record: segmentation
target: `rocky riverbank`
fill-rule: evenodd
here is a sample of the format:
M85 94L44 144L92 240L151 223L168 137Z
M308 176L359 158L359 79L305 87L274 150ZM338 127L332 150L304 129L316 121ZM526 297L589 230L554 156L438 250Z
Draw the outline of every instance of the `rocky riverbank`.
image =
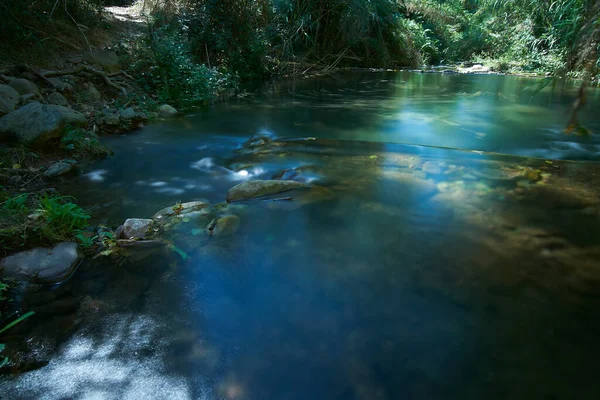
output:
M28 66L17 66L0 72L0 144L7 154L10 148L23 147L45 156L37 158L44 161L28 166L36 170L25 172L5 154L2 160L3 173L0 177L4 184L22 184L22 175L37 172L44 178L54 178L74 172L73 168L68 166L106 156L108 152L102 149L97 139L98 135L119 134L134 130L155 119L172 117L177 114L177 110L167 104L147 106L151 96L138 87L132 77L123 71L119 58L113 50L99 50L68 59L59 70L36 70Z

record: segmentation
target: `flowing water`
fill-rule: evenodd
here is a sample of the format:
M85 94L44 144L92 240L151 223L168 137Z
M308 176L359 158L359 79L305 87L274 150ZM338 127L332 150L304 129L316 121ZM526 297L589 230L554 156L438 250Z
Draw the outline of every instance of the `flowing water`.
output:
M150 218L156 211L180 202L203 200L213 205L209 211L175 216L160 233L171 245L128 249L116 257L103 257L84 263L71 280L58 287L30 288L23 301L37 315L21 325L9 343L33 369L1 381L0 396L13 399L598 399L600 391L595 367L600 341L600 139L562 134L576 88L541 86L539 80L511 77L400 73L343 74L272 86L262 94L217 105L177 120L156 124L128 136L106 139L116 155L93 166L58 190L75 196L94 213L95 222L115 227L128 218ZM228 188L251 179L294 179L312 187L237 204L223 204ZM214 217L236 215L241 223L227 235L207 236L206 227ZM591 92L582 123L600 133L599 92ZM246 143L255 134L263 139Z

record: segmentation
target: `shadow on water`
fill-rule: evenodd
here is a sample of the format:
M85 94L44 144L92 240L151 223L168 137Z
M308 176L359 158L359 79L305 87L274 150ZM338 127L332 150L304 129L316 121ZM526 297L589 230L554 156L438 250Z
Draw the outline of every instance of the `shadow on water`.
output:
M149 128L138 134L112 140L120 145L116 156L95 166L67 191L89 206L96 204L102 219L115 225L127 217L147 217L177 201L207 200L222 214L235 214L241 223L225 235L208 237L205 229L214 215L205 212L176 218L165 234L179 252L164 247L133 249L127 257L90 259L69 282L56 288L31 288L23 302L38 313L35 322L21 325L10 343L34 362L48 363L45 367L3 380L0 389L8 398L197 399L482 399L595 399L600 395L594 368L600 330L600 164L551 160L400 144L399 132L386 131L385 105L397 96L401 112L445 101L456 108L459 95L443 91L448 77L417 77L406 83L406 73L327 82L327 91L311 92L314 81L299 89L283 88L285 100L292 90L293 105L272 97L219 106L220 124L212 113ZM248 201L233 205L222 204L228 188L242 181L277 178L293 179L312 186L280 194L291 201ZM480 77L455 77L460 90L507 91L503 85L525 85L527 81L496 77L478 84ZM451 145L453 140L464 141L456 131L447 130L437 145ZM320 127L298 128L311 116L326 124ZM246 138L261 131L266 135L252 145L241 147ZM543 135L529 143L545 150ZM322 117L345 107L354 112ZM428 122L431 135L438 135L436 123ZM376 102L357 106L363 96ZM453 110L442 116L451 123ZM282 139L267 136L275 131Z

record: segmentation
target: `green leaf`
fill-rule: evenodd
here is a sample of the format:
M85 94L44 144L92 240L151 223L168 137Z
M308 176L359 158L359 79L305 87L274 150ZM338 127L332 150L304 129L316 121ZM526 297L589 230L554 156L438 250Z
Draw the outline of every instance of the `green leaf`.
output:
M25 313L25 314L18 318L14 321L5 326L4 328L0 329L0 334L1 334L11 328L18 324L24 320L30 317L35 314L33 311L32 311Z

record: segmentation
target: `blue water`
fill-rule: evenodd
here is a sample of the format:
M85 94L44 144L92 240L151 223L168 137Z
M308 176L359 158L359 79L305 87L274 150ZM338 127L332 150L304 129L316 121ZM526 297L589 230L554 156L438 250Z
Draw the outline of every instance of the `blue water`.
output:
M276 86L252 98L220 104L179 120L154 125L134 134L108 140L116 156L89 167L80 178L58 189L73 195L94 212L94 221L115 227L129 217L149 218L158 210L181 201L205 200L212 204L222 203L229 188L243 181L275 178L286 170L294 170L293 179L313 185L311 191L286 192L289 201L252 201L223 210L240 218L239 230L227 237L208 237L201 232L214 216L198 215L185 219L163 235L178 251L168 248L131 250L119 257L87 261L66 285L29 292L25 302L39 315L23 325L12 345L47 365L0 382L1 393L11 399L547 399L596 399L600 396L595 368L600 322L600 165L596 163L598 139L566 136L560 132L574 90L546 88L534 95L537 81L511 77L386 73L336 76ZM274 140L253 148L243 148L244 141L258 133ZM590 128L600 127L589 110L583 117Z

